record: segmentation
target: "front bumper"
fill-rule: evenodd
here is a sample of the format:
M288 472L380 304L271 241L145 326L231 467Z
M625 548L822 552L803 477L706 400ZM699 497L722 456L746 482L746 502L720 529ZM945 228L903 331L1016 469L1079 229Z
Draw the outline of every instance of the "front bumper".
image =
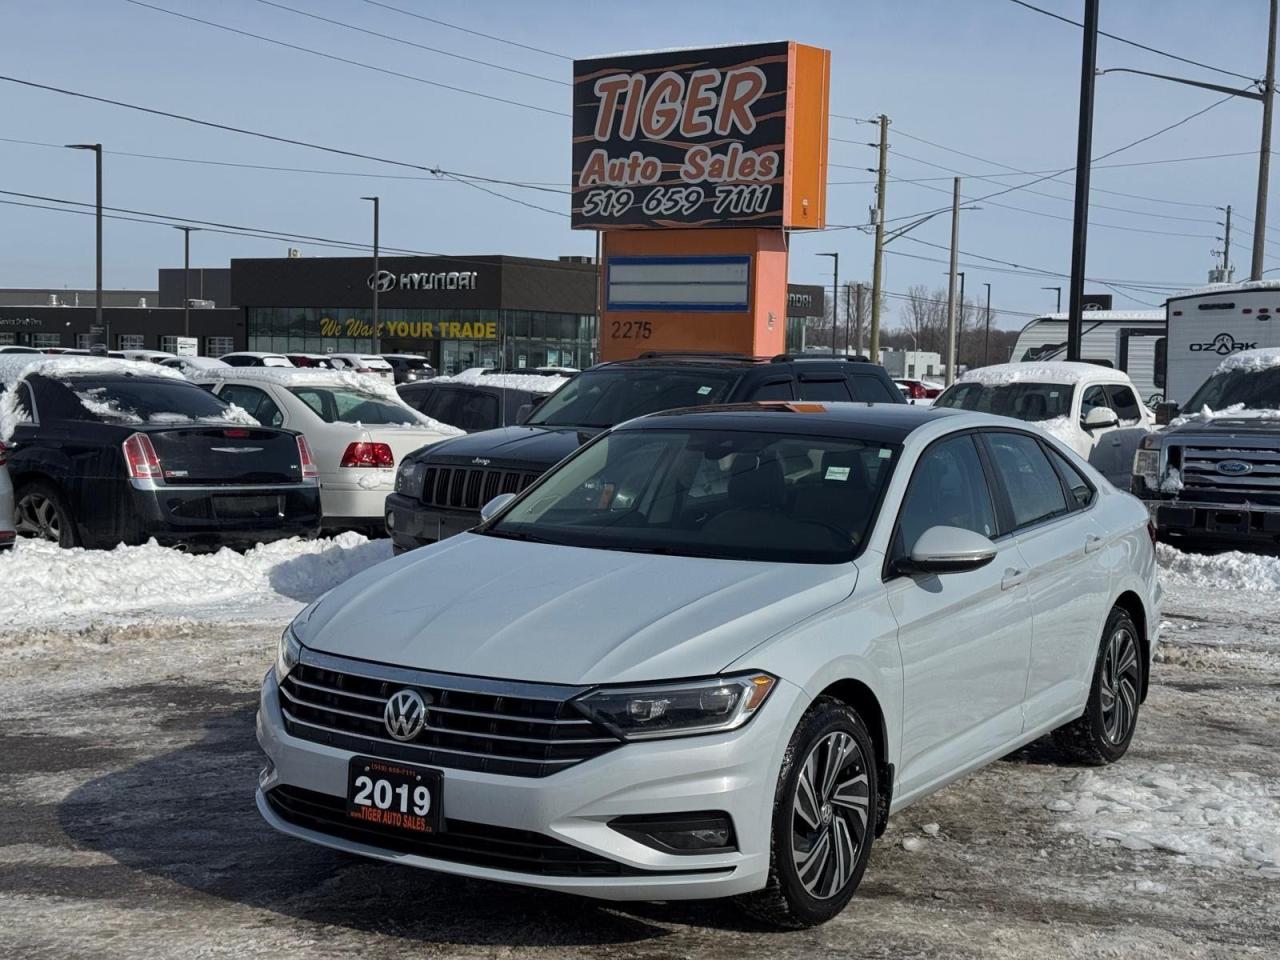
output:
M480 523L479 511L460 509L443 509L424 505L421 501L396 493L392 493L385 497L384 516L388 535L391 539L395 553L399 554L465 532Z
M1280 541L1280 508L1252 503L1221 503L1175 500L1149 500L1143 500L1160 537L1167 540L1208 541L1247 544L1274 544Z
M298 536L313 536L319 531L321 517L321 500L319 486L314 482L249 486L187 486L162 484L147 480L132 480L129 486L133 529L122 538L129 542L141 543L152 537L162 544L215 545L243 543L258 543Z
M767 703L745 727L731 733L628 744L543 778L515 777L452 769L444 769L443 816L464 817L472 829L488 826L535 833L616 863L627 876L554 876L468 864L401 851L298 825L282 816L267 799L271 791L284 785L340 798L345 796L350 752L290 736L284 728L274 671L263 680L256 736L270 763L260 778L256 802L263 817L280 832L340 850L440 872L614 900L702 899L730 896L762 888L769 868L773 795L785 745L809 699L800 688L780 680ZM732 819L737 840L736 852L681 856L657 851L611 828L607 821L619 816L687 813L706 810L726 811Z

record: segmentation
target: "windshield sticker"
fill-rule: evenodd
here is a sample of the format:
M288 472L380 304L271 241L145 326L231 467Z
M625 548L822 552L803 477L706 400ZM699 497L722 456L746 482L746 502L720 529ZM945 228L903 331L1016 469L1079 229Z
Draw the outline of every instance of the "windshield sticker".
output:
M880 459L889 459L892 455L892 451L888 448L882 448L878 451L878 455Z
M712 392L712 386L702 386L698 388L697 393L702 396L706 396Z
M847 481L850 474L850 467L846 466L828 466L824 479L829 480Z

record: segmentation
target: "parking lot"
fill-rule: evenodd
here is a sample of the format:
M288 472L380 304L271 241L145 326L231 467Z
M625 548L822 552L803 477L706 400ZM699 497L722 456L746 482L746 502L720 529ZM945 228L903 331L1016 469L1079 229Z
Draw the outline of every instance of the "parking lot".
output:
M52 546L1 560L5 609L14 611L0 639L0 838L0 956L400 957L443 956L737 957L763 948L778 956L1080 957L1087 956L1198 957L1273 956L1280 924L1280 565L1269 557L1190 557L1162 547L1169 595L1158 663L1133 749L1120 764L1100 770L1057 766L1050 747L1038 743L899 814L874 849L867 877L851 908L827 926L791 935L766 931L719 903L614 905L465 880L350 857L279 836L262 824L251 799L259 762L253 729L257 689L282 624L305 600L386 554L385 545L348 534L340 540L189 558L150 546L83 555L59 565ZM166 571L152 591L124 588L143 569ZM200 594L199 583L216 567L221 592Z

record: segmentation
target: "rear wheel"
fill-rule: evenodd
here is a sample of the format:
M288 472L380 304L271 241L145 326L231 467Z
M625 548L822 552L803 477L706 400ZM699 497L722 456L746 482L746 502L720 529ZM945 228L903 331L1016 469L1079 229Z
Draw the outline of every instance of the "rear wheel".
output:
M1120 607L1114 607L1106 621L1086 709L1082 716L1053 732L1056 745L1071 760L1092 765L1105 765L1120 759L1127 751L1136 727L1145 666L1142 656L1138 629L1129 614Z
M750 915L779 927L800 928L825 922L840 913L851 899L864 873L873 837L877 786L874 747L860 716L846 705L831 698L820 698L805 714L788 744L775 794L769 876L764 889L738 898L739 905Z
M65 548L77 546L78 539L70 512L57 488L45 481L35 481L20 488L16 496L15 528L18 535L51 541Z

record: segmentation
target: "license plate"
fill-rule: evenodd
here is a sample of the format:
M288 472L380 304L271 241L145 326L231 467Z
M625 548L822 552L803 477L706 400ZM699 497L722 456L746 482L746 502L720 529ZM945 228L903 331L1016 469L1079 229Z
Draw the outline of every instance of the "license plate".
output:
M284 516L280 496L245 496L241 497L215 496L213 500L214 510L219 519L262 519Z
M353 757L349 764L347 795L348 818L395 833L417 835L436 833L443 829L442 804L443 775L441 771L388 760L365 757Z

